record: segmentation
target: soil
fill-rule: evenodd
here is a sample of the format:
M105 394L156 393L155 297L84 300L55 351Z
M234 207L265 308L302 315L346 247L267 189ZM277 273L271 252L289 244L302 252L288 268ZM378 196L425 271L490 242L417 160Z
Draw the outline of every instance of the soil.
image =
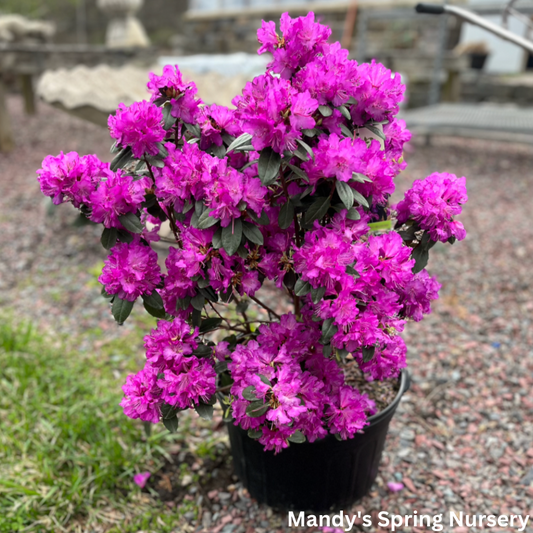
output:
M345 382L361 392L368 395L369 398L375 402L376 406L376 414L382 411L393 402L396 397L400 387L400 380L396 378L387 379L382 381L368 381L359 368L356 361L353 358L347 362L344 368L345 376Z

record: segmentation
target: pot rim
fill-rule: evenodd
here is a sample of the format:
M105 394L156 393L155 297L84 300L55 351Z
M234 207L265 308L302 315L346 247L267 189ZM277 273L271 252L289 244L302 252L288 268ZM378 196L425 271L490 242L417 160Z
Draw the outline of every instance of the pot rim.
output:
M400 377L400 386L397 394L394 399L386 408L379 412L369 417L368 418L369 425L373 425L379 422L383 418L387 416L391 411L394 412L399 404L403 394L409 390L411 383L411 378L408 370L405 368L401 370Z

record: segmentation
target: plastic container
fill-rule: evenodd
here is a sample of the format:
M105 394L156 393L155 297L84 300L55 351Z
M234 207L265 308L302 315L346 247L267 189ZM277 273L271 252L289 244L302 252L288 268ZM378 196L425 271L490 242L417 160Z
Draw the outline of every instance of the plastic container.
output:
M249 492L251 497L276 509L321 512L327 512L348 508L369 491L377 475L390 421L396 410L402 396L410 387L410 377L405 369L400 376L400 388L395 399L386 409L369 418L370 423L361 434L356 434L353 439L339 441L332 435L313 443L292 444L277 455L270 451L265 452L262 445L248 436L245 430L228 423L235 472Z

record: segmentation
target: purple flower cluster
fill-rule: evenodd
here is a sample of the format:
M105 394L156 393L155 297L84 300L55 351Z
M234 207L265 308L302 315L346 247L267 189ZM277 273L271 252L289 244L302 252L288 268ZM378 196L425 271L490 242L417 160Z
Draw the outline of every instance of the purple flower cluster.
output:
M108 125L111 137L116 139L119 146L123 148L127 147L131 147L133 156L139 159L146 155L157 155L160 149L157 143L161 142L165 136L165 131L162 124L163 116L160 108L153 105L146 101L132 103L128 108L124 104L120 104L115 116L110 115L108 121Z
M328 431L340 434L342 438L350 438L367 424L367 414L375 409L373 402L353 388L344 384L344 378L338 366L311 346L318 346L320 332L314 322L299 323L293 314L282 315L279 323L260 327L258 339L249 342L246 346L238 345L228 366L234 380L231 391L234 396L233 411L235 422L245 429L255 430L260 433L259 440L267 449L273 449L277 453L288 446L288 440L300 431L311 442L327 435Z
M200 108L201 101L196 98L197 89L195 83L184 81L182 75L177 66L166 65L163 70L162 76L158 76L153 73L149 74L149 82L146 86L151 94L151 102L154 103L157 99L162 99L170 102L172 116L186 123L191 124L196 121Z
M100 183L97 188L91 194L89 200L89 205L92 210L90 218L94 223L102 223L107 228L115 227L122 228L122 224L119 219L120 216L130 213L136 213L145 198L146 190L150 188L151 184L150 178L146 177L136 180L130 175L125 174L119 169L116 173L112 173L108 178Z
M423 180L417 180L413 183L413 187L405 194L405 198L396 205L398 223L402 224L411 221L417 223L419 228L428 231L430 238L434 241L446 242L453 237L459 240L465 239L466 234L463 224L453 218L462 212L462 205L468 200L465 177L458 178L454 174L444 173L434 173Z
M267 448L279 452L292 442L313 441L332 433L346 440L365 428L374 403L345 382L341 360L352 357L368 380L395 378L406 365L406 347L401 335L407 321L420 321L438 297L440 285L425 269L433 241L452 242L465 236L463 225L455 219L467 198L464 178L438 173L416 182L393 211L389 204L396 177L406 166L402 152L411 135L396 116L405 91L399 77L376 62L358 65L339 44L327 42L332 31L309 15L297 18L282 14L279 34L273 22L264 22L257 34L263 51L274 56L265 73L250 81L233 101L236 109L202 104L194 83L185 81L177 67L165 67L161 76L150 74L150 100L120 107L108 126L119 150L111 165L73 152L47 157L38 173L42 191L56 203L70 201L92 221L103 224L102 244L111 251L99 279L111 301L111 311L120 324L131 302L142 296L145 309L161 321L145 340L147 362L141 371L127 378L122 405L127 416L153 422L163 421L172 430L177 412L190 407L208 415L215 391L227 393L227 414ZM294 304L294 313L278 314L262 300L261 288L267 281ZM152 245L162 224L168 225L172 241L162 274ZM247 306L258 304L271 319L264 325Z
M157 253L148 246L136 241L130 243L119 243L112 247L111 252L104 264L99 281L104 287L107 294L116 296L123 300L134 301L143 294L151 295L160 281L160 269L157 263Z
M247 83L241 96L236 96L232 102L237 108L236 117L241 123L242 130L253 135L251 142L254 148L259 151L269 146L278 153L282 153L286 150L293 150L297 148L296 140L302 138L301 129L312 129L315 125L315 120L312 116L318 107L318 102L310 96L309 91L299 92L291 86L290 82L284 79L273 77L269 74L264 74Z
M67 201L71 202L77 208L84 204L88 204L90 196L95 189L99 181L110 176L109 164L100 162L97 157L93 155L80 156L75 152L61 153L57 156L48 156L43 160L42 169L37 171L42 193L52 198L53 203L57 205Z
M144 338L147 361L145 367L135 375L129 375L123 389L125 396L120 404L127 416L155 423L159 421L161 416L161 408L163 403L176 409L185 409L209 400L215 391L216 374L210 359L200 359L192 353L198 346L198 329L191 331L190 325L180 318L176 318L171 322L160 320L156 328Z

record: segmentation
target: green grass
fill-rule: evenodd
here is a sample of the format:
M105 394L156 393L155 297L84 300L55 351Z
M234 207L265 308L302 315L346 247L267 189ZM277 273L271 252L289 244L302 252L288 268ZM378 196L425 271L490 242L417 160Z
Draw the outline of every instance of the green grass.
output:
M189 509L183 506L173 510L165 508L139 489L132 481L134 473L147 470L153 472L160 467L165 453L165 441L184 438L182 433L172 437L163 427L154 427L149 438L145 435L141 424L125 417L119 405L123 375L116 380L109 357L120 347L111 344L97 356L81 356L66 351L27 326L13 326L10 320L0 321L0 532L28 531L32 533L70 531L85 531L89 524L98 523L110 532L156 531L162 533L176 529L182 513Z

